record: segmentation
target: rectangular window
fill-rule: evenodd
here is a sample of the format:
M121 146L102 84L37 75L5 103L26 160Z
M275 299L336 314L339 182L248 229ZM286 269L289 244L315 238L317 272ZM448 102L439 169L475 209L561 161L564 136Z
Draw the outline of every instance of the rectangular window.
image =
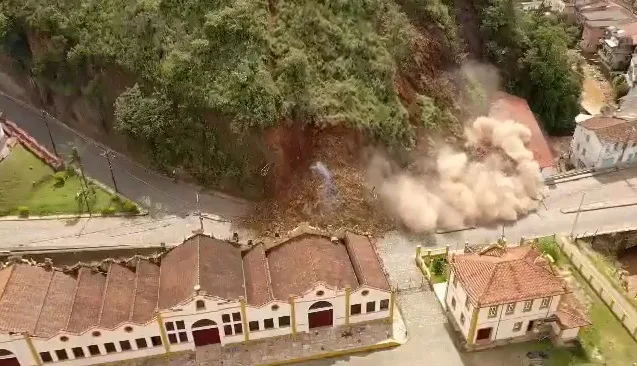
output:
M452 309L455 310L456 308L456 301L455 297L452 297L451 306L452 304Z
M177 335L173 333L172 334L168 334L168 339L170 344L178 344Z
M509 303L511 304L507 304L506 310L506 314L509 315L513 314L515 310L515 303Z
M155 347L160 346L162 345L162 341L161 336L155 336L151 337L151 344Z
M96 345L89 345L88 348L88 350L91 356L96 356L101 355L101 353L99 347Z
M586 135L586 141L589 142L590 138L590 136L588 135Z
M468 296L467 297L465 301L465 307L468 311L470 307L470 302Z
M188 339L187 332L181 332L178 334L179 338L179 342L181 343L188 342Z
M146 347L148 347L147 342L148 341L144 338L139 338L135 340L135 344L136 343L138 349L148 348Z
M197 300L196 303L196 310L201 310L205 309L205 301L201 300Z
M356 315L361 314L362 308L361 309L361 304L354 304L350 306L350 314L352 315Z
M453 286L456 287L457 287L457 277L454 273L453 278Z
M176 324L176 328L179 330L185 329L185 325L184 321L177 321Z
M243 332L242 327L242 323L235 323L234 326L234 330L236 335L244 333Z
M520 331L522 326L522 322L516 322L515 324L514 322L513 331L515 332Z
M579 151L580 149L580 143L578 142L576 146L576 150Z
M259 331L259 322L257 321L250 321L249 324L249 330L252 331Z
M524 302L524 309L523 307L524 312L528 312L531 311L533 303L533 300L529 300Z
M40 352L40 356L42 360L43 363L48 363L53 362L53 360L51 354L48 352Z
M373 312L376 310L376 302L367 302L366 305L366 313Z
M223 330L224 328L224 333L226 336L230 336L233 335L233 330L231 325L224 325Z
M56 355L57 356L59 361L63 361L68 360L68 356L66 350L64 349L60 349L62 350L57 350L55 351Z
M117 351L115 346L114 343L110 342L109 343L105 343L104 346L107 354L108 353L115 353Z
M491 306L493 307L489 307L488 312L488 318L495 318L497 315L498 306Z
M380 310L385 310L389 309L389 299L384 299L380 301Z
M233 321L241 321L241 316L240 312L236 312L232 314Z
M121 341L119 342L121 350L123 351L127 351L132 349L132 347L129 341L127 340L123 341Z
M83 358L85 357L84 350L81 348L83 347L75 347L71 349L74 356L74 358Z
M174 329L174 324L171 322L166 322L165 325L167 331L173 331Z
M460 320L461 324L464 325L465 323L465 318L464 313L461 313Z
M268 319L265 319L264 322L264 328L266 329L270 329L274 328L274 323L272 318Z
M541 301L540 309L545 309L549 307L551 302L551 298L549 297L545 298L544 297Z
M279 327L286 327L290 326L290 316L281 316L283 317L279 317Z
M230 315L228 314L224 314L223 313L222 318L223 323L227 323L230 322Z
M582 151L582 156L585 156L586 154L586 149L585 147Z

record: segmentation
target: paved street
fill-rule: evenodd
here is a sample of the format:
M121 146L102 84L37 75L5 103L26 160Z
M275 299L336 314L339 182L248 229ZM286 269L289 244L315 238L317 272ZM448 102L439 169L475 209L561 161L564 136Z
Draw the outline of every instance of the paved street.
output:
M533 237L550 235L554 233L562 233L569 235L577 213L567 214L560 213L560 209L577 208L585 192L584 205L602 202L611 203L637 197L636 191L637 185L637 168L630 168L625 170L558 184L554 187L549 187L547 192L548 196L538 211L514 223L504 226L505 236L509 242L519 241L520 237ZM637 205L613 208L592 211L581 212L577 221L574 234L579 235L637 227ZM437 235L431 237L428 243L422 245L442 246L449 244L453 246L461 246L468 240L473 243L491 241L500 236L502 232L502 226L491 228L481 228Z
M171 214L183 214L197 210L196 195L201 191L201 187L191 184L181 182L177 184L170 179L153 172L122 155L116 153L112 159L113 171L117 185L122 194L129 198L155 210ZM106 158L101 155L106 149L103 145L83 137L52 117L47 117L54 141L59 153L66 156L74 145L81 155L86 174L113 188L113 182ZM4 112L6 117L30 134L42 145L53 151L51 141L44 121L40 112L29 107L0 92L0 111ZM200 194L200 206L203 211L224 217L231 218L241 215L248 209L249 205L246 201L220 193L208 191Z

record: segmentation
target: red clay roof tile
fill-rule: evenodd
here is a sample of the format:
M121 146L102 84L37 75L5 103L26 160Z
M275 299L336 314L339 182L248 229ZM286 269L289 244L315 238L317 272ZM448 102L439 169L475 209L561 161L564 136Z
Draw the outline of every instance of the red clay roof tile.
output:
M133 306L131 310L130 320L137 323L143 323L149 321L154 317L157 304L158 296L159 276L160 270L159 266L146 260L140 260L137 265L136 276L135 294Z
M240 248L229 241L224 241L208 237L203 235L199 237L199 284L202 291L209 295L231 300L235 300L246 296L244 285L243 263Z
M174 248L162 259L160 273L158 308L162 309L167 309L191 297L194 293L194 287L198 281L198 258L199 236L194 236L186 241L182 244Z
M113 263L110 266L107 276L105 287L101 312L99 319L99 326L105 328L109 329L129 320L131 307L133 302L135 279L135 274L133 270L119 264Z
M102 303L102 299L106 280L106 275L99 272L95 272L89 268L83 267L79 269L77 290L75 296L72 309L67 327L67 331L74 333L79 333L84 331L97 324L99 317Z
M12 265L13 269L10 277L0 300L0 313L6 316L0 316L0 329L9 332L17 332L26 331L32 334L36 327L37 321L54 271L45 271L40 268L27 265Z
M531 139L528 147L533 152L534 158L538 163L540 168L553 167L557 164L541 128L528 105L527 101L516 96L501 92L497 92L494 96L489 112L489 116L501 120L513 120L526 126L531 132Z
M508 248L502 256L481 255L477 253L453 255L451 262L452 269L471 299L482 307L552 296L566 293L563 281L555 275L537 250L525 245L525 247Z
M389 283L382 267L380 259L375 250L374 245L368 237L348 232L345 235L345 242L351 261L359 282L362 284L385 290L390 290Z
M60 331L65 329L72 309L72 306L78 282L75 276L68 275L56 270L54 272L52 281L47 292L45 300L35 329L34 334L47 337L55 334Z
M272 289L267 261L263 244L258 244L245 253L243 257L243 265L245 276L247 302L252 305L259 306L267 303L273 300L273 296Z

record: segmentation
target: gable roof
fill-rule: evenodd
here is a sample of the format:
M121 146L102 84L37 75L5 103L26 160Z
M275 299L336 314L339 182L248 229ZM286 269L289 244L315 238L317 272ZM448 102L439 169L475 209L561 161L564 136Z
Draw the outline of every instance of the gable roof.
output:
M563 281L554 274L546 261L537 250L529 246L502 249L496 248L480 253L453 255L450 262L452 269L473 303L480 307L490 306L553 296L566 293Z
M637 139L637 122L614 117L595 116L580 123L580 126L590 131L594 132L599 139L604 142L624 142Z
M0 269L0 332L23 332L40 337L49 337L61 332L80 334L93 328L112 329L128 322L142 324L153 319L157 310L169 308L195 297L197 284L199 293L231 301L245 298L250 305L261 306L275 299L287 302L289 295L299 296L321 283L337 288L348 286L355 288L362 284L389 291L387 279L371 242L367 237L348 234L345 241L314 234L295 236L266 251L263 243L242 252L238 244L199 234L188 239L168 252L150 257L136 256L124 261L108 259L98 264L79 264L61 269L46 265L35 265L24 263L13 263Z
M552 167L556 165L555 159L542 130L528 105L527 101L522 98L506 93L498 92L494 94L489 113L490 117L501 120L511 120L524 125L531 131L531 138L527 146L533 153L534 158L541 168Z

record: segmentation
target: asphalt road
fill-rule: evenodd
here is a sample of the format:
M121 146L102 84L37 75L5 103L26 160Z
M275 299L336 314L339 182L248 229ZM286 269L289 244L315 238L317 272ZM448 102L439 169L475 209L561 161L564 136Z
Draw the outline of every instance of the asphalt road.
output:
M202 211L230 219L240 216L248 210L250 205L247 201L216 192L207 191L203 193L201 187L183 182L176 183L171 179L156 173L115 152L111 160L116 184L121 194L150 208L152 212L183 215L197 210L197 196L199 192L199 206ZM48 120L54 142L59 153L67 157L73 147L76 147L81 156L86 174L91 177L113 188L114 186L107 160L102 154L108 149L104 146L83 136L49 115ZM0 110L4 112L6 117L30 134L41 144L53 151L52 143L44 120L39 110L0 92Z

